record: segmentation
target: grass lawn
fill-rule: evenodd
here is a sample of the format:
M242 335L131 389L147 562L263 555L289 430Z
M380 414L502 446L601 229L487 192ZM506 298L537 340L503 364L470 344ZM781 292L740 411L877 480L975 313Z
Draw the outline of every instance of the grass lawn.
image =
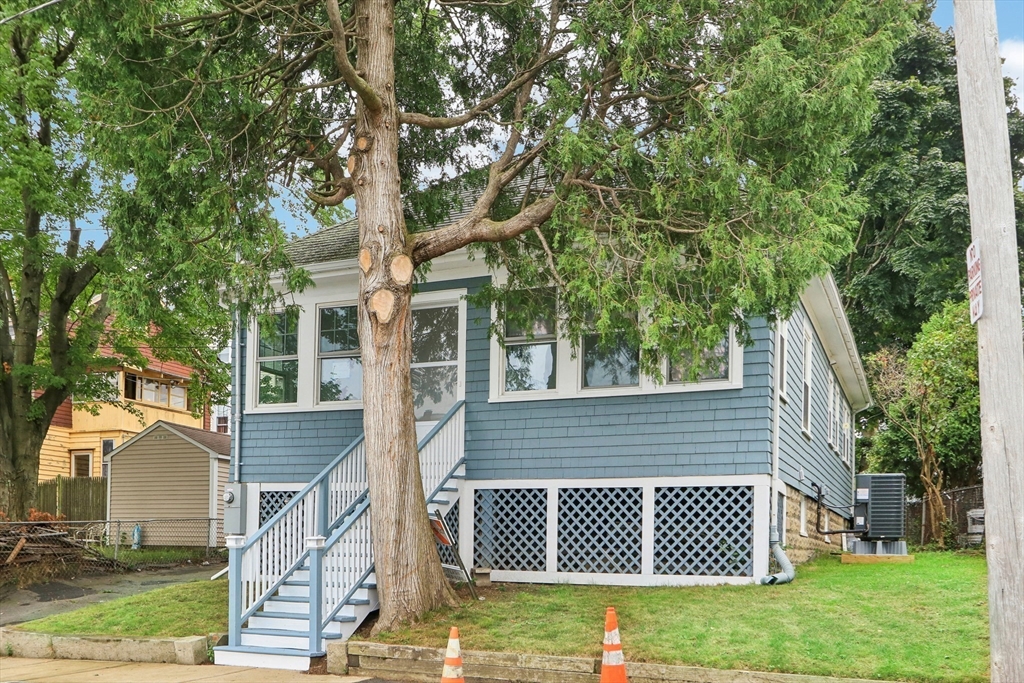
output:
M382 642L444 647L450 625L458 625L465 649L600 657L604 611L609 604L617 608L626 660L837 676L935 682L971 682L988 680L988 643L986 565L982 556L947 553L918 553L916 563L903 565L841 565L836 557L826 557L799 567L797 581L785 586L727 586L692 588L622 588L566 585L534 586L503 584L484 590L485 602L473 602L463 590L463 607L431 613L422 623L376 638ZM23 629L66 635L183 636L226 631L227 582L204 580L151 591L21 625Z
M21 624L18 629L61 635L95 635L137 637L181 637L227 631L227 603L228 583L224 580L201 580L176 585L81 608L77 610Z
M605 606L616 606L626 660L700 666L896 680L967 682L988 680L988 640L986 567L984 557L946 553L919 553L913 565L842 565L836 557L826 557L799 567L796 582L782 586L729 586L690 588L621 588L586 586L498 586L486 590L486 601L434 613L418 625L376 638L382 642L444 647L450 626L458 625L464 649L600 657Z

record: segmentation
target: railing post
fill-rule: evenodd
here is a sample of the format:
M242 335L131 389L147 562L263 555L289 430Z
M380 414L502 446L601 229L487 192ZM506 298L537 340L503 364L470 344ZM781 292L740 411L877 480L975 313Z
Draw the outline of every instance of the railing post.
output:
M316 520L316 532L317 536L327 536L327 530L332 520L329 520L330 473L323 477L318 486L316 496L317 497Z
M306 543L309 554L309 648L311 657L321 653L322 627L322 594L323 590L322 571L322 566L326 537L318 535L306 538Z
M242 549L245 543L245 536L237 535L230 535L225 538L229 556L229 568L228 572L229 590L229 646L240 646L242 607Z

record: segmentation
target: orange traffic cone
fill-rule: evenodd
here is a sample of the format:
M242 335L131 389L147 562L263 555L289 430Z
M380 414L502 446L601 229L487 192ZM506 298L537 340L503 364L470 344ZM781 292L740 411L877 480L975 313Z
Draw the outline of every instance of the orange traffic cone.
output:
M441 683L466 683L463 674L462 661L460 648L459 633L457 627L451 627L450 634L441 679Z
M600 683L627 683L626 668L621 644L616 612L613 607L607 607L605 632Z

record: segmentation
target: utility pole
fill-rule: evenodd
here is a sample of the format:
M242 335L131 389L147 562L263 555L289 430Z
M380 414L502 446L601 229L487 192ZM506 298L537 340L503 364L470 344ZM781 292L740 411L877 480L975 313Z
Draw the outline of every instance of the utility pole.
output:
M994 0L954 0L954 22L959 86L972 234L980 259L984 306L978 325L981 426L989 588L991 675L992 683L1019 683L1024 680L1024 348L1022 340L1022 307L1006 109Z

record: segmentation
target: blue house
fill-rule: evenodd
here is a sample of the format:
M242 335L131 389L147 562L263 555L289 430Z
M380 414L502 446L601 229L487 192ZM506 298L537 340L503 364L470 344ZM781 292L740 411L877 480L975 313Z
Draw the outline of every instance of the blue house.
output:
M695 382L684 369L665 364L663 384L638 372L637 351L624 346L609 354L585 337L576 355L552 315L535 321L532 337L508 328L504 348L487 335L492 313L466 300L492 276L483 263L458 252L437 259L413 298L413 382L425 493L430 511L440 512L458 537L458 551L467 567L490 568L493 581L675 586L755 583L769 572L769 533L773 518L787 547L812 550L828 541L818 530L845 526L853 496L853 417L872 401L852 334L831 276L812 280L791 320L776 326L751 320L753 344L744 347L732 336L714 350L718 361ZM292 259L311 273L315 284L261 329L254 320L238 340L235 367L240 420L233 436L232 475L245 533L231 538L231 644L216 651L217 662L304 669L330 639L346 639L377 606L362 441L361 370L355 311L358 276L355 221L325 229L290 245ZM826 488L833 511L816 518L813 486Z

